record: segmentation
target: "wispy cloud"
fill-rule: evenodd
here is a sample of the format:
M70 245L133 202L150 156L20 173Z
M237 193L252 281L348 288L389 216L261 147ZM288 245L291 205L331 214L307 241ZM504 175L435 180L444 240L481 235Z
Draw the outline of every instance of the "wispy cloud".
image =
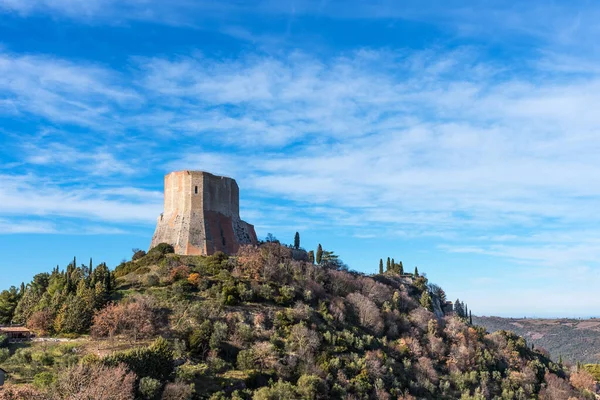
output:
M150 192L146 198L139 197L139 189L134 189L135 196L131 199L129 191L116 192L110 189L106 191L92 184L82 187L62 187L52 182L45 182L34 176L0 175L0 180L3 184L0 190L0 200L3 216L16 216L20 217L33 216L37 217L52 216L74 217L106 222L149 223L153 222L159 214L161 208L160 193Z
M109 129L118 129L120 122L110 115L118 105L130 104L139 99L131 88L125 88L116 82L118 75L108 69L84 63L78 63L48 56L19 55L0 52L0 91L4 97L4 105L0 104L0 112L15 115L36 115L57 123L70 123L102 130Z
M118 160L111 150L104 148L97 149L88 147L84 152L82 146L78 147L74 147L60 143L51 143L40 146L28 142L23 147L26 153L25 162L35 165L44 166L54 166L59 165L64 168L66 167L71 169L84 171L91 176L100 176L118 174L124 175L133 174L136 170L131 166L122 160Z

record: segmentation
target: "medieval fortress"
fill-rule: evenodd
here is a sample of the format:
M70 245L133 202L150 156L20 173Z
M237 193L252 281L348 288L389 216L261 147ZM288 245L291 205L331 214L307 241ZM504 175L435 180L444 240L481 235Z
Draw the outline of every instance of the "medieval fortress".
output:
M258 244L254 226L241 220L239 214L239 189L235 179L214 175L207 172L186 170L170 173L164 177L164 212L160 215L150 248L154 247L161 243L167 243L173 246L176 254L185 255L211 255L218 251L228 254L235 254L242 244Z

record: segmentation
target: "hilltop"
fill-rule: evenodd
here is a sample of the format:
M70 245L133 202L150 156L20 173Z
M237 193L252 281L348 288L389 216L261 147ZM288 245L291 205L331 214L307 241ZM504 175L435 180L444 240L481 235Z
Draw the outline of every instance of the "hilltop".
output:
M483 326L491 332L502 330L510 330L523 337L530 343L548 351L552 358L557 360L561 358L572 363L600 363L600 319L570 319L566 318L556 319L516 318L484 317L473 316L474 323Z
M37 399L187 399L200 398L223 399L492 399L550 399L593 398L594 380L585 372L569 371L542 352L532 349L523 338L505 331L488 334L484 328L469 324L468 318L440 314L439 305L445 301L443 290L418 274L399 274L394 265L386 272L369 276L348 270L335 254L318 249L317 264L294 256L294 249L273 242L256 246L245 246L232 258L220 252L211 256L184 256L173 254L173 247L162 243L147 254L141 251L111 272L105 265L77 266L76 259L66 270L36 275L30 284L0 293L0 322L12 321L25 323L39 335L68 338L68 342L41 342L14 344L0 352L0 366L9 373L9 383L0 393L0 399L24 398Z

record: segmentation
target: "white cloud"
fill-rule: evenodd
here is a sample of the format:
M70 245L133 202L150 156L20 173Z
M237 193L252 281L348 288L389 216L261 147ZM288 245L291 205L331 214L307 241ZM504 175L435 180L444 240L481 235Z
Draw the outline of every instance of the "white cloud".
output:
M118 75L111 71L101 67L68 61L46 56L16 55L0 52L0 91L4 97L4 106L0 105L0 110L12 115L33 114L58 123L70 123L102 130L119 128L119 123L111 114L117 107L139 101L139 97L131 89L127 89L117 83Z
M56 233L56 227L54 224L44 221L23 221L17 220L13 221L4 219L0 219L0 235L7 234L21 234L25 233L42 234Z
M101 148L97 149L90 147L85 148L81 146L78 148L60 143L53 143L42 145L35 145L28 141L24 146L26 154L25 160L28 164L46 166L50 165L54 166L59 165L77 170L81 170L86 172L92 176L101 176L118 174L123 175L128 175L137 172L134 168L125 162L117 159L115 155L107 148Z
M119 222L151 224L155 221L161 211L162 203L162 195L150 191L147 198L140 198L138 189L132 189L137 193L133 198L123 195L126 191L120 193L110 189L106 191L91 184L81 187L70 186L65 188L51 182L46 182L35 176L0 175L0 180L3 184L0 190L0 203L2 207L1 212L3 216L32 216L41 217L56 216L80 218L106 222Z

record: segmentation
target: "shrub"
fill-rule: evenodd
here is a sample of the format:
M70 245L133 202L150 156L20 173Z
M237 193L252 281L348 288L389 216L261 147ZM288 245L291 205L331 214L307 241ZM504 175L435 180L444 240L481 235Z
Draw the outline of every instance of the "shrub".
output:
M112 366L123 364L127 366L132 372L139 376L149 377L163 381L168 379L174 369L172 357L172 352L167 341L163 338L157 338L149 347L130 350L113 354L107 357L102 360L105 365Z
M200 284L201 277L200 274L196 273L191 273L188 277L187 279L190 284L196 287Z
M279 295L276 299L276 303L283 305L289 305L294 299L295 295L295 291L294 287L285 285L279 288Z
M279 381L269 387L264 387L256 391L252 399L255 400L274 400L291 399L295 399L298 397L295 388L292 384L288 382Z
M54 363L54 359L53 355L48 353L44 351L45 352L35 353L33 355L33 359L42 365L47 366L52 366Z
M200 326L191 333L188 340L191 353L196 356L200 357L202 360L206 357L210 348L209 344L212 332L212 328L211 324L209 320L205 320Z
M207 359L208 365L211 371L216 374L223 372L224 372L232 366L229 364L224 360L216 355L216 352L211 352L208 358Z
M0 335L0 348L7 347L8 345L8 337L5 335Z
M152 271L151 270L148 266L144 266L139 268L132 272L136 275L143 275L147 274Z
M0 348L0 363L2 363L6 361L10 358L10 353L9 349L5 348Z
M151 287L158 286L160 283L160 279L157 274L152 273L145 276L143 281L143 285L147 287Z
M228 327L226 323L218 321L213 324L213 331L209 342L211 350L219 350L222 342L224 342L227 338L227 331Z
M241 282L237 285L237 291L239 296L242 301L248 301L252 300L253 296L253 292L251 289L247 288L246 284L245 284Z
M56 378L54 374L50 372L42 372L35 375L32 382L35 387L39 389L46 389L50 387L55 381Z
M134 249L133 252L132 261L135 261L140 259L146 256L146 252L142 250L136 249Z
M242 346L246 344L251 342L254 336L253 330L248 324L241 322L237 323L235 328L235 332L232 336L232 341L237 345Z
M196 287L190 283L186 280L179 280L172 285L172 291L176 293L182 295L193 292L194 291Z
M173 246L169 244L165 243L161 243L156 246L150 250L148 254L157 253L163 255L167 254L171 254L175 252Z
M140 267L139 266L132 262L122 262L122 263L118 265L115 269L114 273L116 278L121 277L127 275L132 272L136 269Z
M327 398L328 389L325 381L321 378L315 375L302 375L299 379L297 383L297 391L300 396L300 398L308 400L322 399Z
M267 301L272 299L274 291L269 284L261 284L263 285L259 285L256 289L256 292L257 296L262 298Z
M254 351L251 349L243 350L238 353L237 360L237 368L241 370L251 370L256 368L256 363Z
M159 394L161 386L161 382L155 379L148 377L144 377L140 380L138 389L139 393L143 396L143 398L148 400L152 400L157 398Z
M185 266L180 266L173 268L170 273L170 278L172 282L174 282L185 279L187 280L190 274L190 270L189 267Z
M168 383L163 391L162 400L191 400L194 392L192 386L181 383Z
M180 366L176 368L176 376L178 380L185 382L190 382L188 383L194 382L196 378L202 376L206 374L208 370L208 366L205 364L191 364L187 363Z

